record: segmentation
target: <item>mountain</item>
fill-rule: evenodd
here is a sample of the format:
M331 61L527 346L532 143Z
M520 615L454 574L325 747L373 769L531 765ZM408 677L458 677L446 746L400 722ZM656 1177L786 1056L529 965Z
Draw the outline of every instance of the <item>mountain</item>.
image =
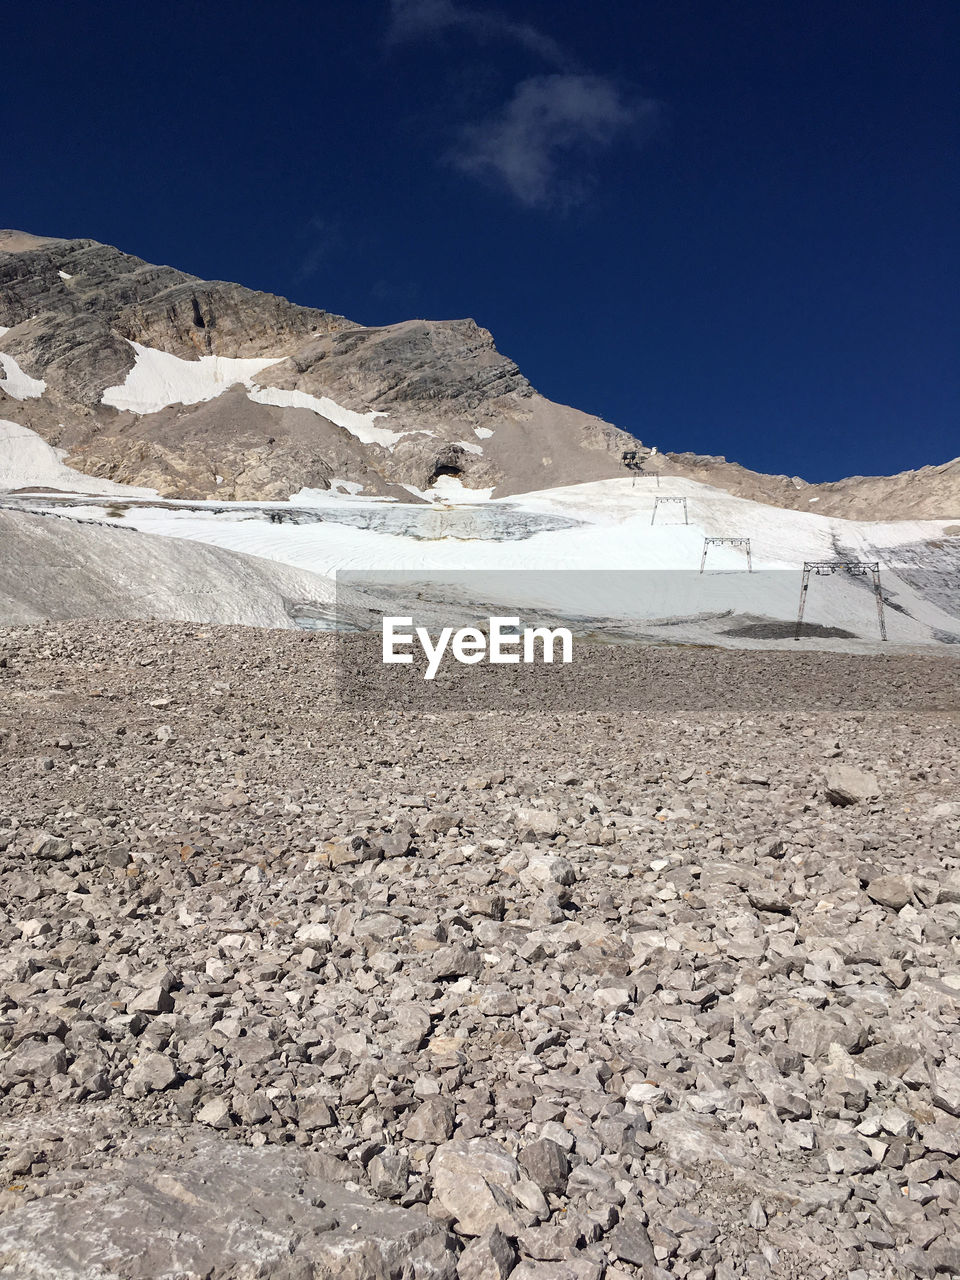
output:
M445 474L469 486L511 493L618 474L622 451L638 442L597 418L552 403L537 394L512 362L497 351L490 334L470 320L436 322L419 320L372 328L233 284L205 281L167 267L158 267L91 240L58 240L0 231L0 345L7 375L0 383L0 417L30 429L65 453L70 467L117 482L155 488L164 496L233 499L285 498L303 488L326 489L335 481L408 501Z
M891 477L858 477L818 486L787 476L765 476L719 458L650 450L629 434L589 414L550 402L535 391L514 363L498 352L490 334L471 320L413 320L375 328L231 283L205 281L169 267L156 266L93 240L66 240L0 231L0 420L34 432L74 469L97 479L153 489L165 497L281 501L303 490L341 489L411 502L427 496L441 476L499 497L625 475L624 454L634 450L646 473L688 478L766 504L862 519L960 519L960 459ZM5 486L23 481L9 442Z
M855 520L960 520L960 459L888 476L854 476L831 482L812 484L800 478L754 472L724 458L682 453L651 457L646 464L646 468L712 485L737 496L780 507Z

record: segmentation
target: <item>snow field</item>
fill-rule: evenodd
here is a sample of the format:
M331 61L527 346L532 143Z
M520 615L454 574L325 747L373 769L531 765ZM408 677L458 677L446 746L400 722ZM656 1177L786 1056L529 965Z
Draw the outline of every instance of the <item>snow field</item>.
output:
M374 425L376 419L389 416L382 411L359 412L343 407L329 397L313 395L297 390L258 385L256 378L264 369L284 361L287 357L239 358L204 356L196 360L185 360L172 354L131 342L137 360L122 384L105 389L100 401L121 411L149 414L177 404L190 405L215 399L232 386L242 385L253 402L284 408L303 408L315 413L347 431L362 443L376 445L392 450L400 439L411 434L432 434L425 431L400 431ZM480 446L467 444L465 448L482 453Z
M367 413L360 413L344 408L328 397L318 397L296 390L288 390L269 387L264 388L248 385L248 398L258 403L283 407L306 408L316 413L348 431L363 443L381 445L391 450L404 435L412 434L374 426L374 419L388 416L384 412L374 410Z
M329 576L360 570L421 576L435 586L439 575L451 599L470 598L552 610L565 615L663 622L728 614L788 621L796 618L802 561L835 558L834 539L876 557L875 547L939 536L943 524L931 521L865 525L763 506L690 481L673 481L687 495L690 524L651 522L652 498L626 481L614 480L492 501L503 505L505 526L525 516L555 512L581 521L573 528L540 530L523 539L487 537L468 541L442 537L442 511L422 509L427 537L417 538L328 521L309 525L278 524L221 514L214 519L194 511L153 508L132 510L126 519L144 531L209 542ZM875 601L867 579L815 578L808 597L806 621L873 637L877 630ZM929 641L931 628L956 631L959 624L888 572L884 572L884 590L909 612L886 611L890 640L905 643ZM711 547L706 573L698 574L704 536L750 536L755 573L746 573L744 552L732 547ZM354 509L365 500L325 494L327 502L350 501Z
M240 359L216 356L204 356L195 361L184 360L171 354L130 342L136 356L136 362L122 384L104 389L101 402L119 410L143 414L155 412L177 403L189 405L212 400L237 383L247 385L254 376L266 367L281 362L284 357Z
M69 493L77 493L146 498L156 497L156 491L148 488L123 485L83 474L65 465L61 460L66 451L54 448L27 427L7 420L0 420L0 491L36 487L59 489Z

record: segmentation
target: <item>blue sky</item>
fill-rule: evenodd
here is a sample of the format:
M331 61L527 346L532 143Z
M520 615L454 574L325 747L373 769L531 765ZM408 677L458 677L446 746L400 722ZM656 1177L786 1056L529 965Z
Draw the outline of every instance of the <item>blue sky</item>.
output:
M721 454L755 468L819 479L921 466L960 455L960 7L952 0L613 0L561 5L554 0L372 0L140 6L54 2L8 12L0 106L4 122L0 224L52 235L89 236L208 278L233 279L375 325L411 317L475 317L545 396L597 413L663 449Z

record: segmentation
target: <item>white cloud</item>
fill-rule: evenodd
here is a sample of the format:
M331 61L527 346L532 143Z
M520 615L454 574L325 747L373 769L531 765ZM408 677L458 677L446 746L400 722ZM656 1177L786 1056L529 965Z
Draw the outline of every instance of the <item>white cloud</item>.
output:
M456 4L451 0L391 0L391 24L388 38L396 43L433 37L455 29L466 30L478 39L500 39L515 43L558 67L569 67L570 60L561 47L553 38L529 24L516 22L497 10L482 10Z
M590 155L611 145L620 136L632 133L651 121L657 109L653 101L635 98L610 78L592 75L556 74L532 77L521 82L501 111L486 121L463 127L459 143L448 158L458 170L500 185L527 207L574 204L582 200L591 186L588 165Z

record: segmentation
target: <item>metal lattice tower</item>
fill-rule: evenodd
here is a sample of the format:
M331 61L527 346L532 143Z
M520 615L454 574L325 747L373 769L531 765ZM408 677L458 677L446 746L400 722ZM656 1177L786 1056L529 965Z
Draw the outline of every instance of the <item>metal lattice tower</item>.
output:
M875 595L881 641L887 640L883 598L881 588L879 563L854 560L837 560L833 561L804 562L801 590L795 634L795 640L800 640L804 612L811 574L821 576L844 572L857 577L871 576Z
M636 478L638 474L643 474L643 460L639 451L634 449L623 451L621 455L621 460L625 468L632 473L632 487L636 486Z
M688 517L687 498L676 496L656 496L651 520L651 526L655 523L658 509L661 504L676 503L681 503L683 510L683 521L684 525L688 525Z
M718 537L705 537L700 567L700 574L704 572L708 549L710 546L725 545L744 547L746 554L748 572L752 572L751 542L749 537Z
M645 457L641 450L625 450L621 454L621 460L626 470L632 473L634 488L638 474L645 477L649 474L644 470ZM658 473L653 473L658 489L660 486L660 478Z

